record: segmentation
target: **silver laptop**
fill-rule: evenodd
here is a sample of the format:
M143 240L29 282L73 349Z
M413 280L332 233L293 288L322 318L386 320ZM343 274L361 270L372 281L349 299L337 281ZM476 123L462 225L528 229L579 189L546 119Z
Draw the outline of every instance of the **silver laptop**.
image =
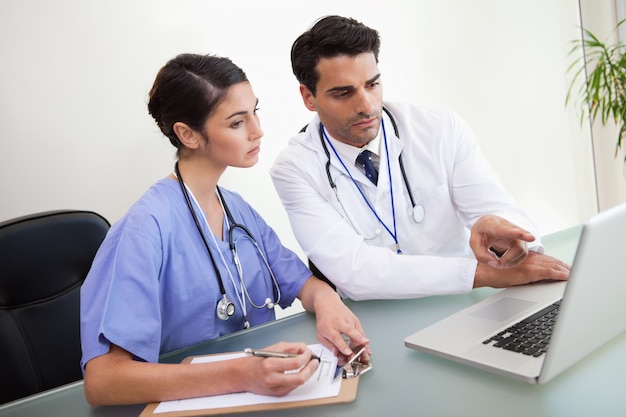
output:
M626 330L626 203L594 215L584 224L568 281L538 283L504 289L480 302L429 326L405 338L406 347L436 355L530 383L544 383L550 380L596 349ZM525 320L526 316L536 316L548 306L551 311L542 317Z

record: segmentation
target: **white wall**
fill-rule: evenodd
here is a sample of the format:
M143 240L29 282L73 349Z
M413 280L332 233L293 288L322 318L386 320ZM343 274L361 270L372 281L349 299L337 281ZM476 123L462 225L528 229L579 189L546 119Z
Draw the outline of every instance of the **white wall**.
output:
M246 71L260 102L260 115L265 132L260 163L250 170L229 169L221 185L240 191L276 229L289 247L299 250L267 172L276 154L312 115L301 105L296 82L290 70L289 52L292 41L319 16L334 13L352 16L379 30L382 38L381 64L386 99L453 107L470 123L489 159L519 203L533 215L544 234L579 223L597 209L587 133L580 129L577 115L565 107L569 42L578 34L578 4L576 0L390 0L385 2L362 0L320 0L313 2L240 0L235 2L198 0L59 0L52 2L32 0L0 0L0 202L0 221L27 213L60 208L94 209L115 222L149 185L173 170L173 149L152 122L146 110L147 93L160 66L180 52L213 53L229 56Z

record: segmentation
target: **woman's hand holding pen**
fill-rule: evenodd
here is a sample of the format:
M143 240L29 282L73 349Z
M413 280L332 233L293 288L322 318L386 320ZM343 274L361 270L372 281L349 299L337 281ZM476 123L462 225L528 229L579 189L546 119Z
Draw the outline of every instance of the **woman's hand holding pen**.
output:
M281 342L263 349L265 351L290 353L289 357L257 357L253 354L244 359L246 364L242 380L246 386L242 390L264 395L283 396L305 383L315 372L321 362L313 359L311 350L303 343L293 343Z

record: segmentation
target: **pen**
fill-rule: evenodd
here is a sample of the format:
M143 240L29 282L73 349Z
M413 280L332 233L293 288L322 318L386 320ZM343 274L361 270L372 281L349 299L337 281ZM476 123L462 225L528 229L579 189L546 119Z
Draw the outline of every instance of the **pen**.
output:
M298 354L289 353L272 351L262 350L255 350L247 347L244 351L246 355L265 358L290 358L297 357ZM312 355L310 360L318 360L319 362L330 363L333 361L326 359L324 359L316 355Z

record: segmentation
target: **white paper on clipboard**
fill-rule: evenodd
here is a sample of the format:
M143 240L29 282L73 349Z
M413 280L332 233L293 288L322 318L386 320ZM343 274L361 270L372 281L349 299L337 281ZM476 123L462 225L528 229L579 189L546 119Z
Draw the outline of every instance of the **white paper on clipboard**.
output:
M334 378L337 365L337 359L330 350L321 344L308 345L314 354L325 360L321 362L315 374L304 384L283 397L267 396L246 392L162 402L154 409L154 414L161 413L223 408L244 406L248 405L269 404L310 400L338 396L343 378ZM205 363L234 359L246 355L242 352L219 355L213 355L194 358L190 363Z

